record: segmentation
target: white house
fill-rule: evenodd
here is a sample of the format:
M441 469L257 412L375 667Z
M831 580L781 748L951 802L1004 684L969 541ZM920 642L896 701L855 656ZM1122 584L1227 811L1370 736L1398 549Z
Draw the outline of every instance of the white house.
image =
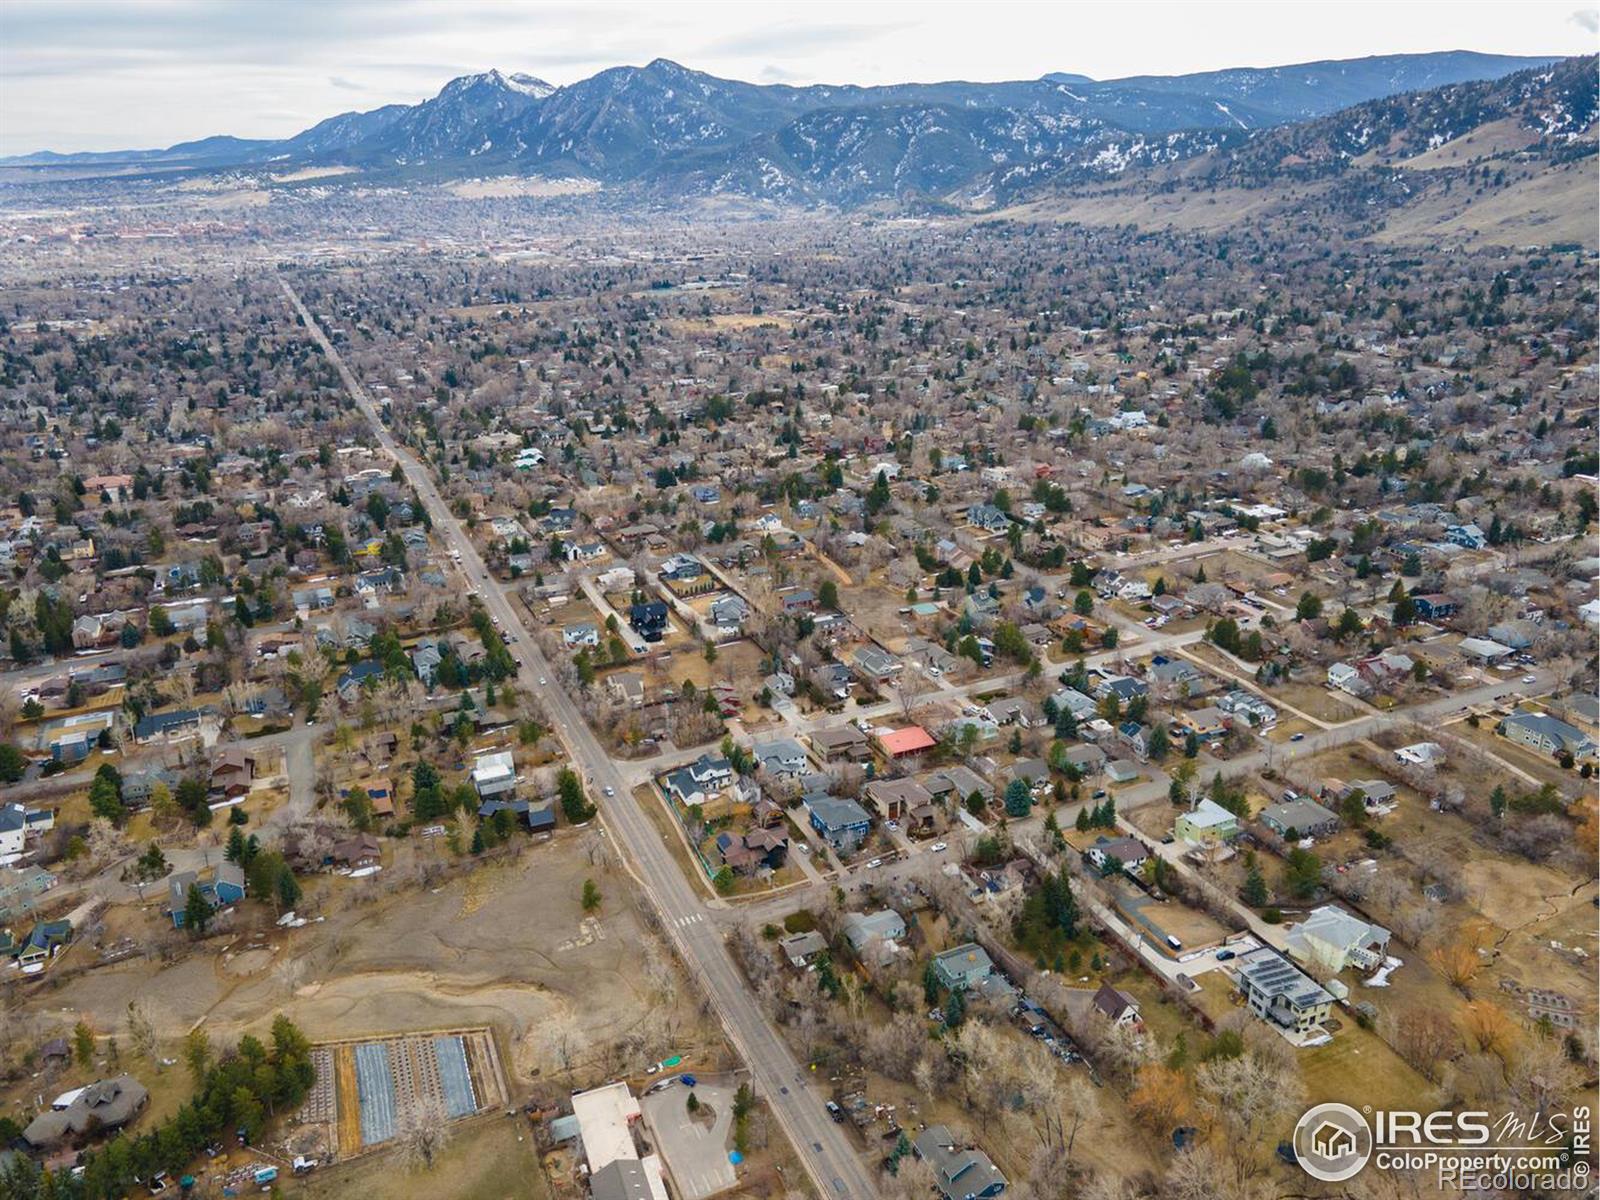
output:
M1383 961L1391 935L1389 930L1362 920L1330 903L1313 910L1304 921L1290 929L1286 943L1289 955L1303 963L1336 972L1352 967L1362 970L1373 970Z

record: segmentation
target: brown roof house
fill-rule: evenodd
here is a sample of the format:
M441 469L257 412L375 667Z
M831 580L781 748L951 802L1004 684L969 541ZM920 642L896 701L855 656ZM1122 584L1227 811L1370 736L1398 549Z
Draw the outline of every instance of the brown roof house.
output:
M108 1080L98 1081L60 1099L70 1098L65 1104L38 1115L23 1132L24 1141L36 1149L53 1149L71 1136L82 1137L103 1130L114 1130L124 1125L140 1112L148 1100L148 1090L130 1076L125 1074Z

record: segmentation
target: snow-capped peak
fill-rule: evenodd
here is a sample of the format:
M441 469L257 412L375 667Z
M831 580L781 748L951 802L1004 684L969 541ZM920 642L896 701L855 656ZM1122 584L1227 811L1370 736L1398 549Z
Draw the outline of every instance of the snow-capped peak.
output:
M536 99L541 99L551 94L556 90L554 86L534 76L524 73L513 73L502 78L504 84L512 90Z
M485 72L460 77L448 83L440 94L458 94L480 86L492 87L516 93L534 99L542 99L556 90L553 86L533 76L523 73L504 74L496 68Z

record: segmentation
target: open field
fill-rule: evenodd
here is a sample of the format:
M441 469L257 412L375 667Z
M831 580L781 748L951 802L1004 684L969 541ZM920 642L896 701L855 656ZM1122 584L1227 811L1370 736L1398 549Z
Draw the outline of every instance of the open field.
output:
M309 1200L432 1200L447 1193L453 1200L504 1200L508 1197L530 1200L547 1200L551 1193L541 1167L532 1129L525 1119L486 1114L455 1127L431 1171L411 1170L400 1154L380 1152L363 1158L358 1165L336 1164L301 1179L283 1182L284 1195Z
M1354 1096L1376 1108L1425 1108L1433 1086L1399 1057L1381 1038L1357 1025L1347 1012L1339 1012L1342 1027L1327 1044L1296 1052L1306 1084L1309 1103L1339 1100L1349 1103Z

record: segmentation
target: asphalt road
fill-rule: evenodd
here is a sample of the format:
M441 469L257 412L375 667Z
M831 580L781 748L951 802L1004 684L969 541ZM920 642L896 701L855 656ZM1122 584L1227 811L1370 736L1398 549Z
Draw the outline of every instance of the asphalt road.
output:
M434 527L489 612L511 636L511 650L523 663L517 682L527 693L537 696L576 769L582 774L605 821L628 856L645 891L684 961L704 986L729 1035L821 1194L831 1200L854 1200L875 1195L874 1183L840 1128L827 1117L822 1096L813 1091L800 1064L766 1018L734 964L717 925L707 920L703 907L672 857L671 849L643 811L611 759L587 725L573 700L553 681L555 676L511 601L484 564L463 527L445 503L427 469L390 435L377 409L290 285L280 277L285 295L340 376L382 446L400 465L404 476L428 510Z

